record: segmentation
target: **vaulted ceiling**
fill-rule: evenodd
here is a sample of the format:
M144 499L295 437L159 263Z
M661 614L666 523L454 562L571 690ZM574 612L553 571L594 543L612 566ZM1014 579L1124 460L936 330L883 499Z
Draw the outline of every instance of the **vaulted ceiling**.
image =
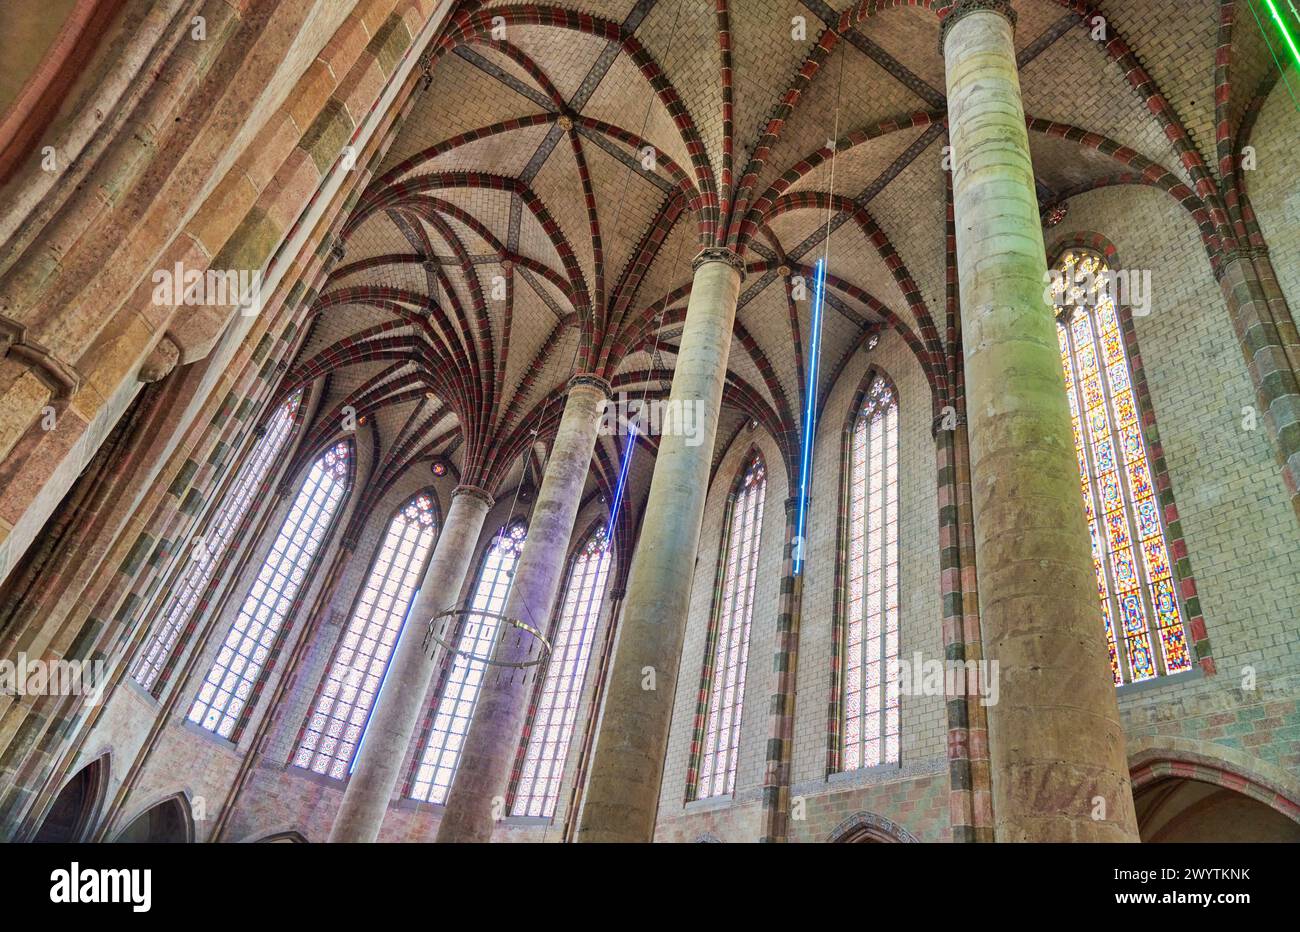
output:
M326 423L347 403L375 421L382 461L374 495L405 469L445 454L468 482L507 487L559 419L564 385L574 372L596 372L630 395L662 393L671 376L696 253L704 246L729 245L747 261L719 444L756 419L795 455L811 303L794 299L790 275L807 274L830 243L822 395L852 355L884 327L898 332L917 355L939 399L949 398L953 297L947 203L945 100L939 22L952 0L881 2L838 0L559 0L554 3L462 2L432 51L431 78L342 234L345 253L319 297L307 339L285 387L327 378ZM1224 184L1221 165L1244 118L1277 74L1257 25L1240 4L1203 0L1014 0L1022 83L1042 206L1113 183L1156 185L1180 200L1212 239ZM591 493L612 487L620 454L612 437L599 448ZM1097 38L1097 13L1105 16L1105 39Z

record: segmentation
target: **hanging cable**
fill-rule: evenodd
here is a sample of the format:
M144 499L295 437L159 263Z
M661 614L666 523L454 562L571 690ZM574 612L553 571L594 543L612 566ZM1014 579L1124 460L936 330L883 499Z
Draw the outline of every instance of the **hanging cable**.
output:
M606 522L604 546L611 546L614 531L614 526L620 510L632 453L635 446L637 431L636 423L628 423L628 444L624 449L618 477L610 506L610 515ZM625 177L624 188L624 197L620 198L611 230L616 235L621 218L622 206L627 200L627 192L630 187L630 180L634 172L630 169ZM652 94L648 100L639 137L644 140L655 98ZM688 0L682 0L678 7L667 47L672 48L680 21L682 8ZM658 326L652 358L658 354ZM661 325L666 306L657 320ZM574 361L571 366L576 366L577 349L575 349ZM643 386L642 405L644 404L645 390ZM543 842L550 826L543 833ZM680 246L676 260L680 261ZM577 346L581 347L581 339Z
M610 513L606 523L606 544L612 541L616 522L621 512L622 500L626 490L626 481L640 428L636 418L627 422L628 437L622 455L618 477L610 506ZM659 349L662 326L668 307L667 301L656 319L654 330L654 342L650 353L651 367L658 367L662 365ZM668 48L672 48L681 18L682 10L688 0L683 0L679 4L669 36ZM634 171L629 170L625 177L624 196L620 200L615 217L614 230L617 234L617 226ZM644 141L655 98L652 94L647 102L639 138ZM650 384L648 380L643 384L637 410L639 414L644 410ZM672 267L676 268L680 264L682 248L680 242Z
M532 452L533 444L539 436L551 404L550 399L542 405L538 415L537 426L530 433L531 440L522 457L520 482L516 486L510 513L514 514L527 469L527 458ZM619 198L611 230L616 236L623 205L628 199L627 195L634 171L629 168L624 181L623 197ZM648 100L639 137L644 140L655 98L652 94ZM568 372L574 373L582 345L581 333L575 345ZM625 461L620 471L620 479L617 488L620 497L624 485L623 480L626 476L629 457L625 453ZM669 41L670 48L680 22L683 1L679 5ZM527 622L537 630L542 630L533 616L531 606L524 605L525 610L528 615ZM628 450L635 444L636 430L629 424L631 430ZM612 536L614 527L607 521L606 534L607 545ZM514 577L512 572L506 594L507 599L513 585ZM619 505L617 500L610 505L614 509L611 516L616 516ZM591 314L595 314L595 308L591 308ZM656 353L658 340L656 335Z
M831 143L830 179L827 215L822 258L815 264L809 359L804 401L805 407L801 456L800 489L796 532L792 547L793 575L802 575L805 556L809 497L817 416L817 398L826 279L835 211L835 176L839 137L840 115L846 53L841 49L839 76L837 87L833 137Z

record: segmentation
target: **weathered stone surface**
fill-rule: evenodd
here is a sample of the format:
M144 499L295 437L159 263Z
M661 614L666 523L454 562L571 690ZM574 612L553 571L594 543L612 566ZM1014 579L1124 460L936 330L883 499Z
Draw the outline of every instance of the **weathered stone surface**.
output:
M1103 646L1102 626L1052 307L1046 300L1047 269L1010 21L998 12L975 8L950 27L945 39L957 255L960 285L981 628L986 658L999 664L1001 698L988 712L996 836L1001 841L1135 841L1137 833L1115 692Z

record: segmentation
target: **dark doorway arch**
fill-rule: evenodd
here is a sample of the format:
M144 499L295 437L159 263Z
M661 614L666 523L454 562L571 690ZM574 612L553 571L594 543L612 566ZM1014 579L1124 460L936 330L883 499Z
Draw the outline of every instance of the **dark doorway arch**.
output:
M177 794L154 805L131 821L113 840L117 843L187 843L193 841L194 830L188 802L182 794Z
M97 818L108 784L109 756L105 754L82 768L64 786L55 798L32 840L38 843L64 843L85 841Z
M830 834L827 840L833 843L915 843L918 839L901 826L882 816L870 812L860 811L843 820Z
M1170 777L1151 782L1135 791L1134 798L1141 841L1147 843L1264 842L1300 842L1300 824L1258 799L1230 787L1184 777Z

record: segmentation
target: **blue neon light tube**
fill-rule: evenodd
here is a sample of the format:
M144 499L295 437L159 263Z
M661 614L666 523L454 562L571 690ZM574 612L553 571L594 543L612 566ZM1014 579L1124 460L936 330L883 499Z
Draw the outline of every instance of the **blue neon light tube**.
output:
M805 557L807 520L813 444L816 426L816 402L821 344L826 268L824 258L815 265L812 326L802 439L799 500L793 571L796 576L801 575Z

